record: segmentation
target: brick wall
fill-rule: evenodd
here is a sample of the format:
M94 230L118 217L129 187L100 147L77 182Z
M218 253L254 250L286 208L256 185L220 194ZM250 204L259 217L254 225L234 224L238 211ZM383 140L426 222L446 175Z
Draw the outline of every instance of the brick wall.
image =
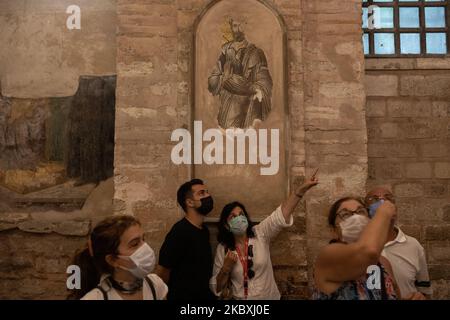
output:
M289 181L295 186L318 165L321 169L321 184L307 200L307 211L304 203L295 211L295 226L278 237L273 244L272 254L276 279L285 299L308 298L308 271L319 246L327 241L325 217L331 199L348 192L362 189L366 175L366 139L363 104L364 98L361 88L362 51L359 36L360 2L355 0L346 2L334 1L325 2L292 0L273 0L266 3L274 8L285 22L287 41L289 132ZM78 67L76 54L68 59L73 69L89 70L89 66L99 66L99 70L117 70L116 133L114 194L114 208L116 213L135 214L143 223L150 243L157 251L169 228L183 216L175 203L175 192L179 184L189 178L189 167L175 166L170 162L170 151L173 145L169 138L173 129L188 127L192 93L192 40L195 20L212 1L202 0L119 0L117 4L117 64L111 67L100 55L88 55L90 60ZM63 267L77 246L84 247L86 229L77 233L79 240L71 238L75 228L66 228L63 234L56 234L60 224L69 219L67 214L50 213L47 221L40 221L45 215L39 213L24 214L31 222L23 221L20 212L11 218L5 216L1 225L3 241L2 252L2 278L8 279L1 288L1 297L38 298L63 296L62 292L53 288L56 282L65 288ZM23 276L28 276L39 264L37 258L51 256L56 252L59 276L41 269L36 275L41 281L32 278L27 292L11 293L19 280L10 267L24 263ZM67 81L52 82L53 86L38 80L40 87L32 92L23 89L21 96L36 96L55 91L59 94L64 91L57 85ZM51 65L41 65L41 69L33 69L33 75L38 76L43 69L48 79L61 78ZM103 18L94 13L88 17L96 17L96 22L109 21L108 35L116 18L107 14ZM65 4L44 7L45 14L59 13ZM83 21L86 32L92 32L89 18ZM53 241L61 243L61 250L50 247ZM32 226L25 231L15 230L23 224ZM12 60L10 68L18 67L23 63ZM36 7L26 6L27 11L31 16ZM59 14L55 22L64 21L65 14ZM33 252L28 245L43 244ZM28 22L17 21L18 25L26 28ZM5 68L1 77L12 76ZM18 78L18 83L27 83L28 78ZM65 59L68 54L60 54L60 59ZM67 247L65 242L72 243L74 247ZM8 5L7 10L19 10ZM76 214L71 213L69 218L77 218ZM22 239L17 243L11 244L14 239ZM51 289L44 294L42 287ZM72 37L83 36L71 32ZM37 293L33 297L33 286ZM106 44L101 49L110 48ZM80 52L70 47L74 53Z
M38 101L56 97L70 97L77 92L80 77L85 75L96 76L116 74L116 0L47 1L25 0L11 1L0 1L0 96L9 97L26 102L28 98ZM0 187L0 299L64 299L66 295L66 270L75 251L86 246L86 237L92 224L112 213L113 182L111 178L108 183L101 183L96 190L92 192L82 209L73 211L59 207L59 211L53 206L37 206L26 208L12 208L7 205L8 200L12 200L15 195ZM81 10L81 30L67 30L66 21L69 16L66 12L67 7L74 4L79 5ZM0 176L4 172L0 167Z
M33 233L16 230L0 231L0 299L63 299L67 296L66 281L67 277L66 270L70 263L75 251L86 246L86 237L72 236L67 236L54 233L50 234L46 233Z
M377 184L390 184L395 192L399 208L399 223L406 233L417 238L425 248L435 295L435 298L450 298L450 160L450 59L388 59L366 61L366 72L367 112L369 171L368 188Z
M343 194L364 194L369 165L369 186L378 183L392 183L399 198L401 225L407 233L417 237L426 247L436 297L449 298L449 233L450 213L448 99L449 68L447 60L384 60L382 65L364 60L361 43L361 4L360 0L338 1L267 0L285 22L287 38L289 133L289 180L292 185L297 184L316 167L320 167L320 184L295 211L295 226L282 234L273 242L272 255L276 279L284 299L308 298L311 281L311 268L318 250L331 238L327 231L326 216L330 203ZM114 190L114 212L134 215L142 221L150 244L157 252L168 230L183 215L177 207L175 197L177 186L190 177L190 167L172 165L169 153L174 145L170 140L172 130L189 126L192 101L192 43L195 19L214 1L206 0L117 0L117 62L112 70L117 69L116 134ZM77 231L64 213L46 214L49 221L42 223L43 213L26 213L27 223L18 212L13 218L3 217L0 236L0 298L63 298L65 294L65 269L74 250L85 246L86 228ZM77 217L93 224L100 218L97 209L88 214L83 212ZM363 85L364 75L367 83L367 104ZM211 237L215 237L215 223L211 223ZM22 223L33 228L23 229Z
M365 118L365 98L363 80L364 60L361 43L361 1L336 1L303 1L303 32L304 70L305 138L306 167L310 168L319 167L320 185L310 193L307 203L307 228L309 280L312 281L312 267L318 252L331 238L327 221L327 213L331 203L338 198L350 194L363 194L365 188L367 173L367 138Z
M22 210L18 209L8 212L0 212L0 299L63 299L67 296L66 281L69 276L66 272L76 251L86 248L87 242L87 236L92 225L112 214L112 200L114 189L112 177L97 186L91 193L80 210L65 212L36 207L32 207ZM0 200L4 195L0 188Z
M360 37L361 1L322 1L276 0L266 1L284 20L287 34L289 131L289 178L292 184L300 183L306 173L311 175L313 167L320 166L321 184L306 201L306 205L299 206L295 213L295 226L278 237L273 244L272 255L276 279L285 299L309 298L308 275L318 249L329 239L326 223L326 212L332 199L347 193L360 193L364 191L367 173L366 128L364 112L364 93L362 81L363 59ZM118 77L116 126L115 195L116 212L134 214L144 222L150 244L158 250L168 230L182 215L175 202L175 193L178 186L189 177L189 167L175 166L169 161L172 144L169 139L172 130L183 127L188 128L191 118L193 43L195 21L207 7L218 1L178 0L119 0L117 4L119 25L117 41L118 45L117 66Z
M189 127L192 92L193 31L196 19L211 1L137 1L119 0L118 5L119 33L118 38L118 88L117 92L115 205L117 212L131 213L140 218L149 232L148 237L150 243L157 251L172 224L182 217L182 212L177 208L175 196L177 187L191 176L189 166L176 166L171 163L170 152L174 144L169 140L172 130ZM294 160L290 165L291 180L304 174L303 118L301 109L303 97L301 58L301 12L300 0L267 2L279 11L286 23L288 40L289 70L289 96L291 135L291 156ZM276 278L286 298L307 298L305 222L304 213L300 208L296 213L296 226L279 237L274 245L273 256ZM144 66L151 68L151 72L143 73L138 70ZM216 236L214 223L211 223L212 237Z

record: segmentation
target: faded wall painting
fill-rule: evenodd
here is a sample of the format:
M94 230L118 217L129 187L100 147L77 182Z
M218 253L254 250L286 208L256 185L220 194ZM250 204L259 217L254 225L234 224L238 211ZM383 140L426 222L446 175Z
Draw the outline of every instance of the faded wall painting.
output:
M36 99L28 99L0 96L0 197L8 198L12 207L37 204L53 206L54 201L58 205L80 207L91 190L83 185L94 184L113 176L116 76L93 77L84 75L80 80L79 87L75 95L68 97L56 97Z
M195 33L194 80L192 120L192 132L199 127L194 125L194 121L201 121L203 133L209 129L216 129L222 136L215 135L215 143L223 143L223 148L217 148L215 153L222 152L227 160L232 158L237 161L217 161L209 164L195 162L192 175L205 180L210 190L214 194L216 203L213 217L217 217L225 204L234 200L241 200L257 219L266 216L284 199L289 185L286 171L286 126L287 116L285 72L285 35L283 21L276 12L262 1L254 0L242 1L230 0L216 2L198 18ZM226 132L240 132L246 133L244 147L236 143L232 154L227 154L226 144L233 138ZM262 174L261 168L270 166L270 161L263 161L264 155L273 156L273 160L278 162L270 174ZM209 134L204 135L203 147L208 147L208 141L213 141Z
M245 34L248 25L246 16L231 16L224 19L223 38L225 43L220 49L220 55L214 68L208 80L208 89L213 96L219 96L219 103L217 119L220 128L242 128L257 127L258 122L266 120L271 110L272 98L272 80L266 57L263 49L248 41Z

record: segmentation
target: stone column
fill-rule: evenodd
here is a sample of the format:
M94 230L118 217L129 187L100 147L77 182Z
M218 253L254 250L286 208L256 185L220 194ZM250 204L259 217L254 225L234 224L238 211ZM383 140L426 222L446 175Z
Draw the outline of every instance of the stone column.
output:
M332 202L338 198L347 194L364 195L367 176L367 137L365 117L365 96L363 82L364 60L361 37L361 1L357 0L340 1L333 0L329 1L303 1L304 20L303 29L304 38L303 45L305 66L305 141L307 175L312 168L319 167L320 185L309 196L307 204L307 221L308 261L311 268L320 248L327 243L331 236L327 231L327 213Z
M170 154L172 146L170 139L172 130L180 126L177 108L177 93L179 89L177 55L178 38L177 33L177 1L119 0L117 4L118 19L117 50L117 78L115 172L115 213L134 215L140 219L148 235L147 239L157 252L168 229L180 217L176 205L176 189L178 185L178 168L171 163Z

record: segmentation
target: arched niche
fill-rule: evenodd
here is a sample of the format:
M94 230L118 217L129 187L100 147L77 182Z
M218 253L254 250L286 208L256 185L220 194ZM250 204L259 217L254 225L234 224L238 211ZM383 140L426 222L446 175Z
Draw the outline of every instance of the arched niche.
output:
M257 164L250 164L250 148L247 139L245 151L246 156L245 164L237 164L236 156L233 164L206 164L203 157L195 157L195 148L199 146L193 142L192 163L192 176L205 180L215 200L215 208L210 217L217 218L226 203L237 200L245 204L252 216L257 220L271 213L281 202L287 194L289 187L287 164L288 147L286 57L286 35L284 21L272 6L261 0L229 0L211 2L197 19L194 30L193 93L191 116L191 132L193 137L199 128L194 121L202 121L202 134L209 129L217 129L224 133L227 129L239 127L245 129L254 128L257 135L258 144L257 153ZM265 152L272 153L272 136L278 130L278 158L278 169L276 174L263 175L260 168L275 167L274 159L270 165L262 165L260 157L262 150L259 146L260 136L264 136L264 129L268 144ZM210 141L204 142L200 151L204 152ZM226 138L224 134L223 139L224 154L226 152ZM247 42L243 41L239 31L243 33ZM235 138L235 154L239 148ZM226 153L222 159L226 163Z

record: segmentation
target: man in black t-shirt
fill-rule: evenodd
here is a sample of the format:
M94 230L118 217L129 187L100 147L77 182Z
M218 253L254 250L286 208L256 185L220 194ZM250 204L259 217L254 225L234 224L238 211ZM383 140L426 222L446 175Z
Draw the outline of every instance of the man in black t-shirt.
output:
M206 215L212 211L213 207L213 200L202 180L198 179L194 179L185 183L178 189L177 196L177 201L186 214L183 219L174 224L172 228L167 235L159 253L159 264L155 272L167 283L169 290L167 300L209 300L216 298L209 288L209 281L212 274L213 261L212 252L209 240L209 232L206 226L203 222Z

